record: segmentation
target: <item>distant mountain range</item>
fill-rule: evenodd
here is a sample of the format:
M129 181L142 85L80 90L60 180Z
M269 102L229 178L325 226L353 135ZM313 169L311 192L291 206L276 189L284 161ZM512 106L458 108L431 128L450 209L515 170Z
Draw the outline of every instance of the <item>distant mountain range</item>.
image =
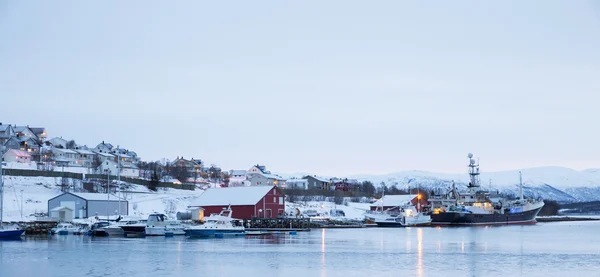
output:
M594 201L600 199L600 169L590 169L579 171L562 167L538 167L534 168L522 169L524 192L526 196L566 202ZM469 177L466 171L464 174L445 174L414 170L380 175L354 175L345 177L363 181L368 180L379 186L383 181L388 186L396 185L400 189L419 187L428 190L444 190L450 187L453 180L458 187L464 187L469 183ZM482 186L487 189L497 190L507 194L517 195L519 190L519 170L491 172L481 172L481 178ZM293 176L300 177L300 175L293 174Z

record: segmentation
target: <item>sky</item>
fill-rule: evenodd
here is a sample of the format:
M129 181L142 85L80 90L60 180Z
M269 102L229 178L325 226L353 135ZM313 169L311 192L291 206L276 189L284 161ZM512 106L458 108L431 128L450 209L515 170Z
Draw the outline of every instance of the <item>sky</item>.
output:
M380 174L414 169L445 173L465 172L469 151L481 158L482 171L497 171L540 166L563 166L575 169L598 168L600 164L600 4L595 1L441 1L434 4L418 1L173 1L34 1L0 0L0 123L46 127L49 137L60 136L92 147L104 140L135 151L145 160L199 158L227 169L246 169L259 162L275 172L289 173L302 172L333 176L356 174Z

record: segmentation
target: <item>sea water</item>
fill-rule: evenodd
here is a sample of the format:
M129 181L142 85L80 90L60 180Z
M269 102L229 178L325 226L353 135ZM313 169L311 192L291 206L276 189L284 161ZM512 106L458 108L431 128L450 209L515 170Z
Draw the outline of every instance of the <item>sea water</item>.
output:
M600 222L555 222L521 226L470 227L367 228L353 229L314 229L309 232L299 232L295 235L278 235L255 237L215 239L191 239L180 237L119 238L115 237L101 238L85 236L57 236L29 237L16 241L0 241L0 276L214 276L401 276L597 276L600 271Z

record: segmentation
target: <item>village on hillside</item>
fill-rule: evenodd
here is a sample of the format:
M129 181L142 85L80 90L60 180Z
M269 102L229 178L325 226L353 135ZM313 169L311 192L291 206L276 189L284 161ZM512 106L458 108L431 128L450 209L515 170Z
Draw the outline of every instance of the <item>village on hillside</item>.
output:
M368 182L364 184L355 179L323 177L315 175L309 175L298 177L285 178L268 170L265 165L251 165L246 169L238 169L224 170L216 165L207 163L203 160L198 158L178 156L171 160L167 159L160 161L145 161L135 151L110 142L101 141L96 145L80 145L74 139L58 136L49 138L46 129L42 127L32 127L25 125L8 124L0 122L0 145L5 146L4 157L4 169L13 169L75 173L93 176L89 179L97 179L98 175L105 175L144 180L151 180L155 178L164 183L192 185L198 189L206 189L210 187L225 187L273 185L283 189L309 190L314 189L333 191L375 193L375 188Z

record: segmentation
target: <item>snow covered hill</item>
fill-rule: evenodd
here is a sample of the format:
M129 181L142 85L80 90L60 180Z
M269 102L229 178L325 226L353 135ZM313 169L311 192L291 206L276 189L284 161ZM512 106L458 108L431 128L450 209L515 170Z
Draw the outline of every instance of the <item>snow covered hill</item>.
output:
M524 189L525 195L566 202L600 200L600 169L591 169L580 171L562 167L540 167L536 168L522 169ZM417 186L430 190L443 189L447 188L454 182L459 186L467 186L469 179L468 174L443 174L414 170L416 171L406 171L382 175L361 175L349 176L363 181L368 180L379 186L383 182L388 186L396 185L399 189L413 188ZM519 170L492 172L481 172L482 186L510 194L518 194Z
M24 221L35 220L35 213L46 213L48 209L47 205L47 201L61 193L57 185L61 182L60 178L42 177L34 177L4 176L5 187L4 202L4 220L9 221ZM129 202L129 206L130 216L138 216L144 218L149 214L153 212L159 212L164 213L173 218L175 218L177 212L184 212L189 204L202 194L202 190L191 191L166 188L155 192L150 191L145 187L131 184L130 193L123 195ZM21 218L21 209L23 216Z

